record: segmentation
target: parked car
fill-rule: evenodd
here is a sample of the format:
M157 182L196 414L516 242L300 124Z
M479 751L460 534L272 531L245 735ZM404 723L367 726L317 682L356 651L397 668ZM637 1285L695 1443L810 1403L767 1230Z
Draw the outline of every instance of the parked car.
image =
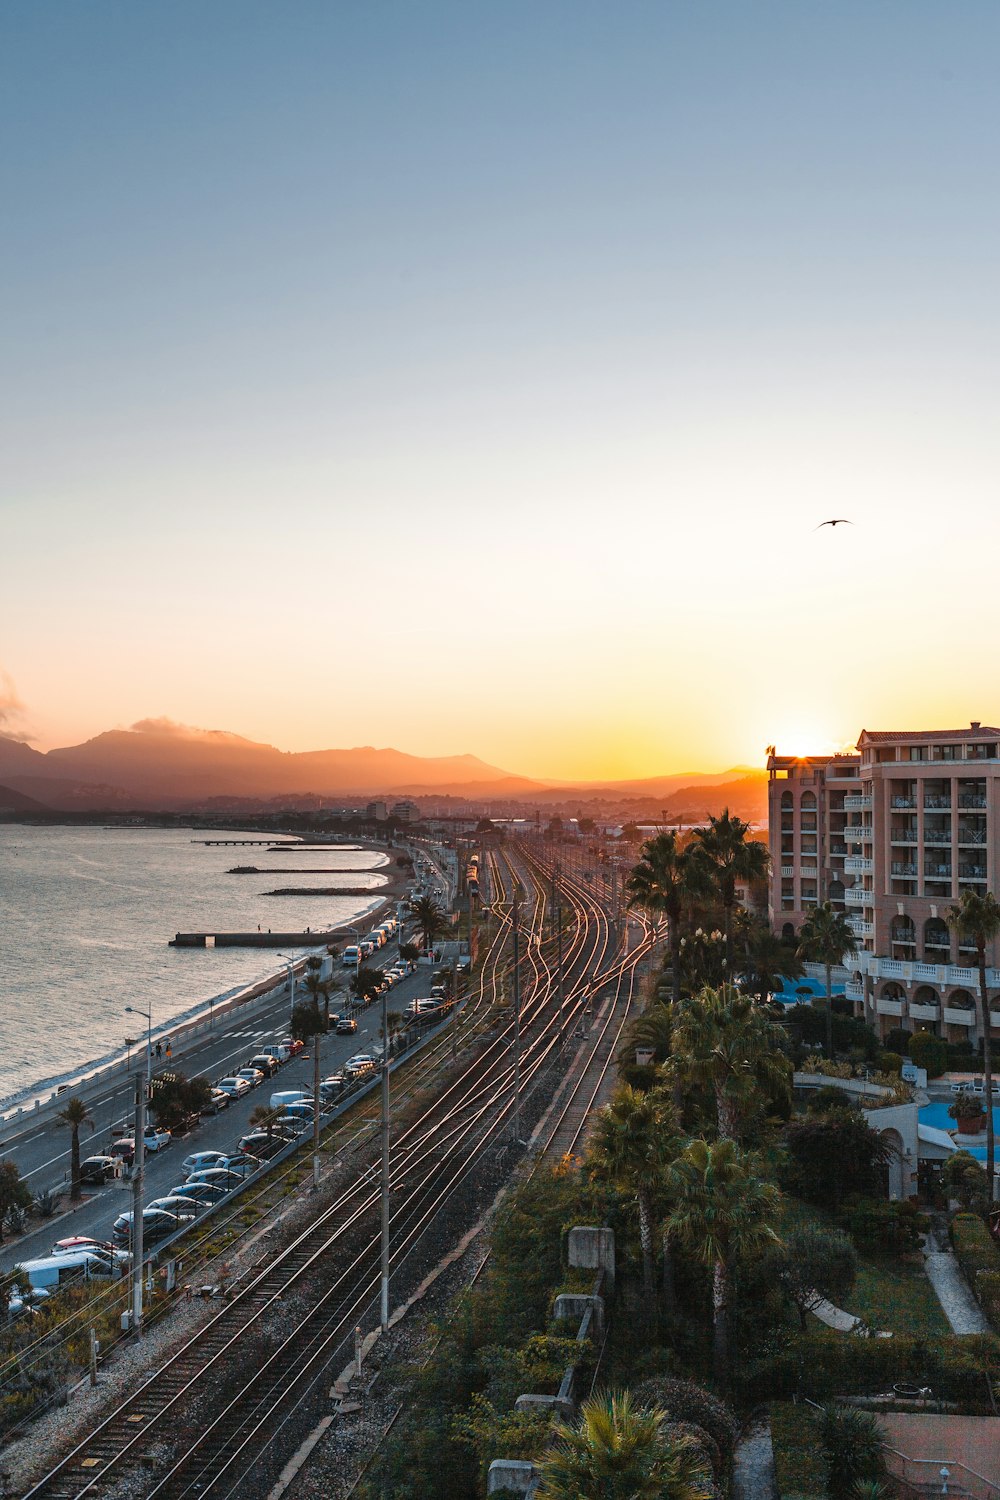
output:
M200 1183L207 1183L214 1186L218 1186L228 1191L239 1185L243 1180L241 1175L237 1173L224 1168L219 1167L199 1170L189 1175L186 1181L192 1185Z
M211 1090L211 1096L202 1108L201 1113L207 1115L216 1115L222 1110L228 1107L232 1100L230 1093L214 1085Z
M306 1131L312 1128L313 1118L311 1114L307 1116L284 1115L278 1118L276 1125L284 1133L288 1134L291 1139L295 1139Z
M310 1093L303 1089L277 1091L271 1094L269 1101L270 1108L284 1110L289 1104L303 1101L308 1102L310 1098Z
M66 1254L22 1261L19 1267L33 1292L51 1295L64 1287L95 1278L105 1278L114 1277L121 1274L121 1268L107 1252L99 1253L89 1250L83 1250Z
M184 1214L176 1214L160 1209L147 1208L143 1212L143 1235L144 1247L171 1235L194 1222L194 1215ZM131 1237L133 1215L131 1211L121 1215L115 1220L112 1230L115 1240L122 1244L128 1244Z
M161 1130L155 1126L147 1125L144 1131L144 1148L147 1153L155 1153L169 1146L172 1138L169 1131Z
M167 1196L174 1197L190 1198L206 1207L212 1206L222 1200L226 1195L226 1189L222 1187L205 1182L195 1182L191 1181L178 1185L171 1189Z
M321 1099L325 1102L329 1102L343 1092L346 1085L346 1080L344 1074L335 1074L321 1081L320 1088Z
M335 1029L336 1033L340 1035L348 1035L355 1034L358 1029L358 1024L355 1018L347 1016L343 1016L338 1019Z
M251 1085L247 1079L239 1076L230 1076L219 1080L218 1088L224 1091L233 1098L240 1098L250 1091Z
M270 1137L264 1132L254 1132L241 1138L238 1144L241 1152L245 1152L260 1161L265 1161L277 1154L288 1144L288 1139L282 1134L273 1131Z
M255 1088L262 1084L268 1075L261 1069L249 1066L239 1070L236 1076L243 1079L249 1084L251 1088Z
M261 1163L251 1155L241 1151L237 1154L229 1156L219 1163L219 1167L237 1175L242 1181L259 1169Z
M278 1049L287 1048L290 1056L297 1056L304 1048L304 1042L298 1038L283 1038Z
M186 1195L172 1194L167 1196L151 1200L147 1208L160 1210L179 1215L189 1215L196 1217L203 1212L209 1205L204 1201Z
M313 1101L311 1095L310 1098L291 1102L285 1105L283 1118L304 1119L312 1119L314 1112Z
M218 1165L224 1162L227 1154L218 1150L206 1150L193 1153L184 1158L181 1164L181 1170L187 1175L200 1170Z
M118 1249L109 1241L99 1240L86 1236L72 1236L55 1242L51 1249L50 1256L71 1255L86 1252L110 1258L116 1267L123 1267L128 1265L131 1258L128 1253Z
M343 1070L345 1074L351 1077L361 1076L374 1070L374 1063L372 1058L365 1054L358 1054L347 1060Z
M267 1077L271 1077L280 1069L280 1059L270 1053L262 1053L251 1058L249 1066L261 1071Z
M117 1159L127 1167L131 1167L135 1159L135 1140L131 1137L123 1137L113 1143L108 1154L112 1157Z
M121 1176L123 1162L120 1156L99 1155L89 1157L81 1162L80 1174L81 1182L88 1185L102 1185L109 1181Z

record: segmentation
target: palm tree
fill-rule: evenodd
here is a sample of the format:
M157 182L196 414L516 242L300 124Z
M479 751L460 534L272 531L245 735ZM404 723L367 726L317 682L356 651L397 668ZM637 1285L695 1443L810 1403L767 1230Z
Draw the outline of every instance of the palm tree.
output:
M638 1213L644 1292L652 1307L654 1294L654 1195L664 1181L665 1168L671 1157L671 1140L676 1134L670 1104L658 1089L645 1093L623 1084L616 1090L608 1104L598 1112L588 1152L588 1170L592 1178L609 1184L636 1203Z
M424 952L432 951L435 938L448 929L449 925L446 914L431 896L421 896L412 905L412 914L424 943Z
M994 941L1000 932L1000 906L990 891L980 894L970 889L962 892L959 904L950 908L947 921L960 938L975 943L978 964L983 1048L984 1100L986 1107L987 1154L986 1170L991 1202L996 1198L994 1128L992 1090L991 1022L986 973L986 945Z
M730 1308L732 1271L737 1258L754 1255L779 1240L770 1223L778 1213L780 1196L775 1186L760 1179L757 1159L726 1138L711 1144L701 1138L690 1142L683 1155L671 1167L670 1176L675 1205L669 1219L669 1230L712 1270L713 1320L713 1359L716 1380L722 1390L728 1389L731 1376Z
M802 977L804 970L798 954L772 932L764 922L754 921L748 924L745 936L745 945L748 969L747 978L759 1000L764 1001L768 995L778 987L778 983L782 978L795 979Z
M749 997L728 984L715 989L706 986L698 995L681 1003L674 1022L671 1069L678 1075L712 1089L715 1095L719 1136L735 1140L742 1117L762 1089L788 1096L791 1084L791 1065L784 1052L785 1030Z
M330 982L320 978L318 967L306 974L303 983L303 987L309 995L318 1015L320 999L324 1001L324 1029L329 1029L329 1016Z
M727 806L720 817L710 817L708 827L695 829L693 838L711 866L723 911L727 966L730 976L732 972L732 936L733 914L737 904L737 882L753 883L765 879L771 863L767 845L749 838L751 825L731 814Z
M79 1133L82 1126L86 1125L93 1129L94 1122L85 1103L77 1096L72 1096L57 1116L61 1123L71 1127L71 1198L75 1201L82 1197L80 1172L81 1166Z
M711 872L699 846L681 847L677 834L668 830L643 843L640 860L627 878L628 905L667 917L674 1004L681 999L680 951L681 925L696 900L707 895L711 888Z
M854 935L844 915L835 911L827 900L808 914L800 930L798 954L813 961L823 963L825 968L827 1056L833 1057L832 1007L832 967L841 963L846 955L855 951L856 945Z
M579 1425L574 1427L558 1421L554 1427L554 1443L540 1463L541 1486L535 1492L537 1500L710 1500L715 1492L711 1475L692 1437L674 1437L667 1434L668 1414L660 1407L644 1408L637 1405L629 1391L588 1398L581 1406Z

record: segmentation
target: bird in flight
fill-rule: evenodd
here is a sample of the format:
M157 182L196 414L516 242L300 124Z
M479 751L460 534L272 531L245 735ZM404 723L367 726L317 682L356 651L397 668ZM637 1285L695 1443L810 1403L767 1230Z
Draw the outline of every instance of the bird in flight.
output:
M820 523L813 529L820 529L825 526L835 527L840 524L855 524L846 518L835 518Z

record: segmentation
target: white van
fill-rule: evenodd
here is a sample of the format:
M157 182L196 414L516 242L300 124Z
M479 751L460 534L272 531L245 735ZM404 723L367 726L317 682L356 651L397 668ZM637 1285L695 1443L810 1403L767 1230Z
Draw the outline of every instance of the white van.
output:
M359 963L359 950L357 945L350 945L343 950L342 955L342 967L357 967Z
M312 1094L304 1090L293 1090L279 1091L271 1094L269 1104L271 1109L286 1109L289 1104L312 1103Z
M21 1262L21 1267L33 1291L51 1294L65 1286L98 1277L112 1277L120 1272L110 1255L89 1251L83 1251L73 1254L66 1254Z

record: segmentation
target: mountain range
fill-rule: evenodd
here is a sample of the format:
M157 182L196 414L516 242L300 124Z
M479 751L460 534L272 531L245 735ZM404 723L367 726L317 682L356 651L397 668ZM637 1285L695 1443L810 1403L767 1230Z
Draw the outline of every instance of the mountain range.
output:
M146 720L128 729L109 730L83 743L42 752L24 742L0 735L0 786L59 811L125 807L184 811L219 796L268 800L312 794L326 798L353 798L446 795L475 799L560 802L573 797L613 800L633 798L674 803L681 793L696 798L699 791L749 777L757 784L762 775L744 768L723 773L685 773L622 782L550 783L516 775L469 754L425 758L389 748L362 747L290 753L228 732L192 729L163 720Z

